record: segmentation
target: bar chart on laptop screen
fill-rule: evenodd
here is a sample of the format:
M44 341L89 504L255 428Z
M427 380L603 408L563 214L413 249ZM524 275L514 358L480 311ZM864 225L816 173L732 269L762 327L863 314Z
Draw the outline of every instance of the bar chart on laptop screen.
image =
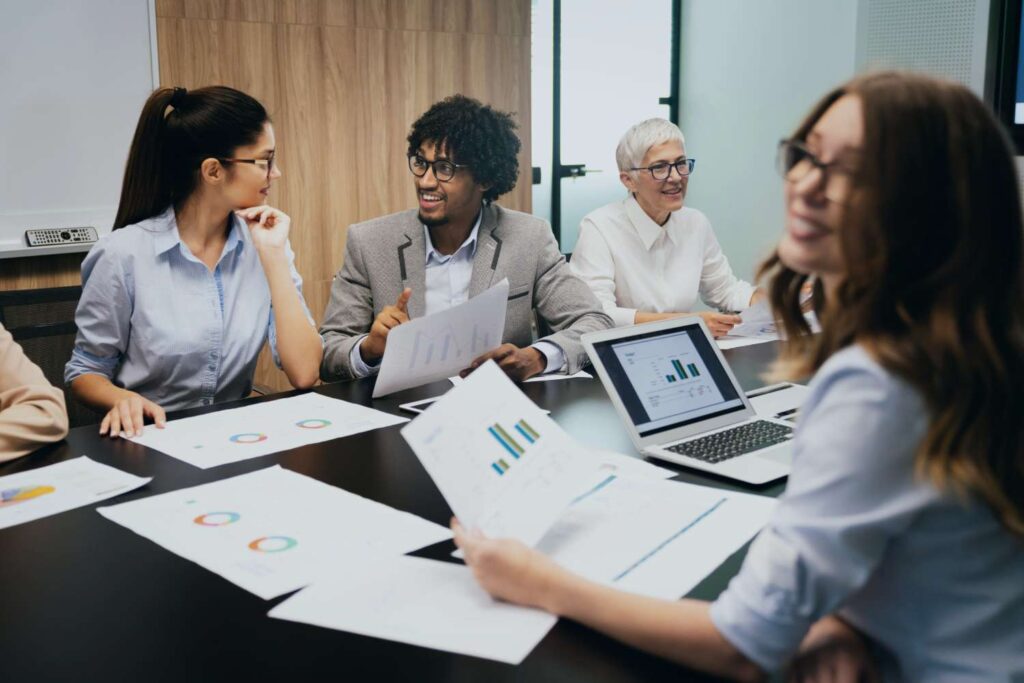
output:
M649 339L614 346L615 352L651 421L697 410L725 401L689 336L683 333L669 337Z

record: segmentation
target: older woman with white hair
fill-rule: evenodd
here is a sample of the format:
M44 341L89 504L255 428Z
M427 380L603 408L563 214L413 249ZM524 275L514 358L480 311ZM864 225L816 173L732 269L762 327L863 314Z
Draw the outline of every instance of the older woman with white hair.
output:
M693 314L699 299L716 311L699 312L715 337L725 335L741 319L732 312L744 310L762 296L754 286L735 277L705 214L683 205L689 178L696 160L686 157L683 134L674 123L653 117L629 128L615 150L620 179L630 196L593 211L582 219L577 243L570 264L575 274L588 283L617 327Z

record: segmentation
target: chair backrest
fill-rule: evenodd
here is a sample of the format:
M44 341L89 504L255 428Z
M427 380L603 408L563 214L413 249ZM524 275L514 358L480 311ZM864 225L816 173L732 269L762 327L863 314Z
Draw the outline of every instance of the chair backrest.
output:
M64 390L71 427L97 423L99 416L73 399L63 380L64 368L73 350L77 328L74 321L75 312L82 290L80 286L0 292L0 322L11 334L23 349L27 357L40 367L49 382Z

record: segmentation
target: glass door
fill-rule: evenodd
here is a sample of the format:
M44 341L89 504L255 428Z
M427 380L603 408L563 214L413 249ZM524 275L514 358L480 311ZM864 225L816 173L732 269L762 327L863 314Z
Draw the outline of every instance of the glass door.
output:
M615 163L615 149L621 136L633 124L654 116L678 121L677 80L679 0L533 0L533 156L540 173L534 172L534 213L549 219L564 253L571 253L575 245L580 221L589 212L626 195Z

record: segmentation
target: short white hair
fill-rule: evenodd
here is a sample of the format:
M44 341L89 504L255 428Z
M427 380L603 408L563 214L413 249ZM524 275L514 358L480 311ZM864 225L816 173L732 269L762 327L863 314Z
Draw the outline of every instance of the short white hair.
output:
M620 172L629 172L643 163L643 158L651 147L668 142L677 141L685 148L684 136L678 126L668 120L660 118L650 118L634 125L626 132L620 140L616 150L616 161Z

